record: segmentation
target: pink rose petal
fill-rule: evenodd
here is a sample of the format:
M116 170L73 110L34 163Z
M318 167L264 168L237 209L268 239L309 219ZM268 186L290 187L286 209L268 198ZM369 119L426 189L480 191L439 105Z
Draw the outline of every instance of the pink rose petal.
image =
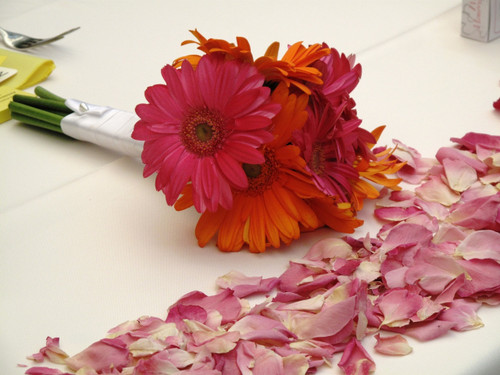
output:
M454 323L453 329L459 331L463 331L480 328L484 326L480 318L478 317L477 312L478 308L482 305L479 303L460 299L454 301L450 304L449 309L445 310L440 316L439 320L448 321Z
M500 233L490 230L479 230L468 235L457 247L454 254L467 260L474 259L493 259L500 263Z
M59 346L59 337L55 338L47 337L46 340L46 345L42 348L41 348L39 352L34 354L27 358L37 362L42 362L46 358L53 363L61 364L65 364L65 361L68 356Z
M476 147L479 146L490 149L496 150L500 150L500 136L491 135L482 133L469 132L461 138L451 138L452 141L461 145L471 151L475 151Z
M67 359L66 363L69 368L76 371L84 367L89 367L94 369L97 371L104 371L113 368L120 369L128 365L129 359L129 353L128 349L122 340L117 338L113 339L103 339L93 344L78 354Z
M457 192L462 192L466 190L476 182L478 178L476 171L474 168L467 164L466 164L459 160L454 160L446 158L442 162L444 168L445 174L449 187L453 190Z
M291 331L300 339L309 339L333 336L342 330L345 326L351 322L355 315L355 302L356 298L354 296L348 298L345 300L326 307L323 310L316 314L298 314L292 317L291 326Z
M336 238L328 238L318 242L310 248L310 249L304 257L305 259L316 260L329 259L342 258L346 259L353 256L353 252L351 246L343 240Z
M378 298L375 302L382 313L384 318L381 324L391 327L401 327L410 323L410 319L423 307L423 302L422 297L405 289L395 289L387 292Z
M279 281L276 277L265 279L261 277L249 277L237 271L233 271L217 279L216 283L219 288L228 289L233 290L235 296L239 298L243 298L256 293L268 293L276 286Z
M383 337L379 334L375 335L376 343L374 347L375 351L381 354L393 356L402 356L407 355L411 353L413 349L408 343L408 342L403 336L399 335L395 335Z
M418 187L415 190L418 196L427 201L440 203L445 206L450 206L460 200L460 195L451 190L440 178L435 176L431 176L428 181L422 184Z
M258 342L264 342L277 344L281 344L289 342L293 334L279 321L258 315L247 315L238 321L230 328L229 332L239 332L242 338L246 340Z
M375 371L375 363L366 351L358 340L352 339L349 343L345 349L341 359L338 365L345 373L347 375L367 375Z
M32 367L25 372L26 375L65 375L67 374L59 370L46 367L41 367L37 366L39 367Z
M497 231L500 231L500 220L499 216L500 208L500 191L496 195L481 197L464 203L458 206L449 216L447 221L456 225L472 229L480 230L481 229L489 229Z
M437 160L442 164L445 159L454 160L460 162L471 167L481 174L487 173L487 166L479 160L475 154L469 151L463 150L459 150L455 148L449 147L443 147L438 150L436 156Z

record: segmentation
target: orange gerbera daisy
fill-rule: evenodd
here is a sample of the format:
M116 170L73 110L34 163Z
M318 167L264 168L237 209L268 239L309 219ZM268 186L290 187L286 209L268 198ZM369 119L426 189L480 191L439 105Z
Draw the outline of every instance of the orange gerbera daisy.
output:
M234 190L233 208L229 210L220 208L215 212L206 212L202 214L195 231L200 246L205 246L218 232L217 245L221 251L238 251L247 243L251 252L264 252L267 246L279 247L282 243L289 244L292 240L300 237L301 229L309 230L316 229L321 223L314 211L304 199L325 197L322 193L318 190L305 170L305 162L300 156L300 149L288 143L291 138L291 132L303 126L307 115L305 111L307 100L307 95L290 95L287 86L281 83L273 92L271 100L281 104L282 109L273 120L275 139L262 148L265 159L263 164L255 165L245 164L244 169L249 179L249 188L242 190ZM191 189L188 185L183 196L174 206L180 211L192 205Z
M363 208L363 199L375 199L379 197L380 193L369 181L373 182L379 185L387 187L393 190L401 190L399 183L403 180L400 178L388 178L387 175L394 174L402 168L405 164L391 157L393 150L389 149L385 149L373 155L377 158L374 160L370 160L360 157L356 162L354 166L362 179L357 179L351 183L353 191L351 202L354 208L358 211ZM371 132L377 141L385 127L381 126ZM373 147L373 145L368 146Z
M196 30L189 31L196 37L197 41L193 40L185 40L182 45L194 43L198 45L198 49L208 54L217 53L225 54L227 59L237 59L251 63L255 65L260 73L266 77L266 81L277 82L283 82L289 87L293 85L309 95L311 91L305 84L306 82L320 85L323 83L321 79L322 72L311 65L323 57L328 55L331 51L328 47L318 43L306 47L300 42L291 45L281 59L278 59L279 43L275 42L270 45L264 55L254 60L248 40L242 37L237 37L237 44L230 43L222 39L206 38ZM200 55L188 55L175 60L173 66L180 66L183 60L187 60L195 67L200 59Z

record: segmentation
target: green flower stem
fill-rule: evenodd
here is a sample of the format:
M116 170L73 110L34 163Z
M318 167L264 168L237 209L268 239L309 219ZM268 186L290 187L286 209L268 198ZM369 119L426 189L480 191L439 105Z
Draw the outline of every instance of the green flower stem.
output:
M15 112L11 112L11 117L16 120L26 124L42 128L55 132L63 134L61 127L32 117L26 116Z
M37 86L34 91L35 91L35 94L39 96L41 98L53 100L65 102L65 99L54 94L40 86Z
M65 99L54 94L39 86L35 88L35 93L38 97L22 95L14 95L12 100L9 104L9 108L11 112L12 118L24 123L56 132L63 133L60 125L63 118L72 113L72 110L65 105Z
M62 113L69 114L73 111L67 107L64 102L59 100L49 99L17 94L13 96L13 101L19 103L25 104L39 109L48 110L54 113Z
M64 117L60 115L40 109L36 108L30 106L25 104L12 101L9 104L9 108L12 114L16 113L19 114L46 122L60 127L60 123Z

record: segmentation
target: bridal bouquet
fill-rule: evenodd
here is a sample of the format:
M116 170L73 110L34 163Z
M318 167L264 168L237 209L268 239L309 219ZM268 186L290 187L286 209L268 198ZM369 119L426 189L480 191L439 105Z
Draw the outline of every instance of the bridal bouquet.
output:
M201 214L195 232L199 245L204 247L214 236L220 251L237 251L247 244L251 252L264 252L268 246L277 247L298 238L302 232L326 226L340 232L351 233L363 222L356 217L365 200L379 197L379 186L398 189L399 178L388 178L403 166L388 148L374 148L383 126L370 132L362 128L351 93L361 77L361 66L355 63L355 56L346 56L324 43L305 46L300 42L290 45L282 57L278 57L279 43L273 42L262 57L255 58L246 39L238 36L236 45L220 39L207 39L195 30L196 40L183 43L195 43L203 54L180 57L160 71L165 83L149 86L145 92L147 103L137 105L135 114L73 100L64 100L42 89L37 89L38 98L15 97L11 107L13 118L31 124L62 132L74 138L92 142L131 155L140 155L144 164L144 177L156 174L156 188L164 193L168 204L181 211L192 206Z

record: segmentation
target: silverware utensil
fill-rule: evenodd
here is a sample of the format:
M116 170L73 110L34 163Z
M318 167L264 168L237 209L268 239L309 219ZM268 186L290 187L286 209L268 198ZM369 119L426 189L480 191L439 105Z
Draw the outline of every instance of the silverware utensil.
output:
M40 39L42 38L35 38L25 35L19 33L13 32L0 28L0 35L3 39L4 43L9 47L15 49L25 49L53 42L63 38L66 35L75 31L81 27L76 27L55 36L48 38Z

